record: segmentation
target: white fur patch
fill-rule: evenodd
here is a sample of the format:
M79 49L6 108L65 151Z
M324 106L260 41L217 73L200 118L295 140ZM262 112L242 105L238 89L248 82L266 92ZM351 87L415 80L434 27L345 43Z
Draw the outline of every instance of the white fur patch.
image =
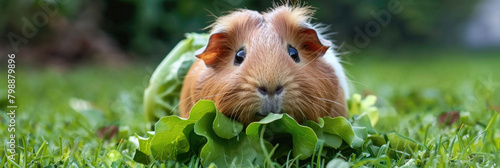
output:
M343 89L346 100L350 97L348 85L348 79L340 62L340 59L334 51L331 48L327 50L327 51L323 57L333 68L335 72L335 74L338 78L340 85L342 88Z

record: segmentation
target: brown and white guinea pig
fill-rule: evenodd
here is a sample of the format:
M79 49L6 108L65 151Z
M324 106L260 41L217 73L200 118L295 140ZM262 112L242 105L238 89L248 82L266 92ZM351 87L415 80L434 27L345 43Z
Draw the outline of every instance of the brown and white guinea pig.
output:
M190 69L184 81L179 106L181 117L188 117L190 109L200 99L213 100L220 112L244 124L256 121L271 113L287 113L300 123L307 119L317 121L318 117L331 116L347 116L346 98L348 94L347 79L342 67L332 48L332 43L324 38L318 30L309 22L314 12L310 7L298 7L280 6L263 13L242 9L218 18L215 23L211 25L211 34L208 44L196 52L197 59Z

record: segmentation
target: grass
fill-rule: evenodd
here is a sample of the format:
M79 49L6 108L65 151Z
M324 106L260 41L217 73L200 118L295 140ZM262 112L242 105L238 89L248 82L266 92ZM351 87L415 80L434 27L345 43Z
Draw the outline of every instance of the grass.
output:
M498 52L424 51L406 52L365 52L360 55L349 57L351 64L346 66L358 93L377 95L380 115L376 128L381 134L394 132L402 138L415 142L416 146L406 147L400 144L388 144L374 156L369 157L365 154L359 156L339 157L353 167L365 166L376 167L413 166L436 167L494 167L500 165L500 123L498 113L500 106L500 70L500 57ZM20 63L16 76L16 94L17 105L16 126L17 154L14 160L7 160L6 147L0 149L1 165L5 167L71 167L142 167L146 166L132 161L136 146L126 140L135 133L143 137L151 126L142 112L142 92L146 86L149 78L156 65L132 65L128 67L114 68L87 66L80 67L70 71L60 72L48 69L41 70L24 67ZM0 135L2 143L8 141L7 123L9 118L6 114L7 98L1 98L0 103L2 110L0 117ZM327 165L330 161L317 157L309 164L304 164L290 158L283 166L294 164L305 166ZM459 120L452 124L442 124L437 120L446 112L459 115ZM200 158L186 158L185 164L190 167L198 167ZM155 162L153 166L176 166L181 164L172 162L164 163ZM400 149L405 153L395 153L387 147ZM1 94L6 95L6 86L2 85ZM268 165L280 165L271 161ZM383 55L394 55L389 57Z

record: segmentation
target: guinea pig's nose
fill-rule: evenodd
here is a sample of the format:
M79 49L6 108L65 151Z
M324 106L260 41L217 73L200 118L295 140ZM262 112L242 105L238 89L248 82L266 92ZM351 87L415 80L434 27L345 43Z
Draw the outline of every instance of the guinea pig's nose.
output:
M274 89L269 89L266 87L259 87L258 90L260 94L265 95L270 95L274 94L278 95L282 93L283 89L283 86L279 86Z

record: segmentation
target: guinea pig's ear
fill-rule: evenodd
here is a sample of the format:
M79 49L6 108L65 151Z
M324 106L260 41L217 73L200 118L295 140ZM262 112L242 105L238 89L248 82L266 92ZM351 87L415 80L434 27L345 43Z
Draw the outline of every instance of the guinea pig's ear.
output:
M227 40L228 36L226 33L215 33L210 36L208 44L204 47L200 49L195 52L195 56L203 60L207 67L210 67L215 65L218 61L220 56L224 55L228 52L230 51L229 45Z
M304 29L300 31L300 34L302 38L302 42L301 47L305 50L315 54L316 55L323 56L332 44L331 42L322 38L318 36L316 30L312 29Z

